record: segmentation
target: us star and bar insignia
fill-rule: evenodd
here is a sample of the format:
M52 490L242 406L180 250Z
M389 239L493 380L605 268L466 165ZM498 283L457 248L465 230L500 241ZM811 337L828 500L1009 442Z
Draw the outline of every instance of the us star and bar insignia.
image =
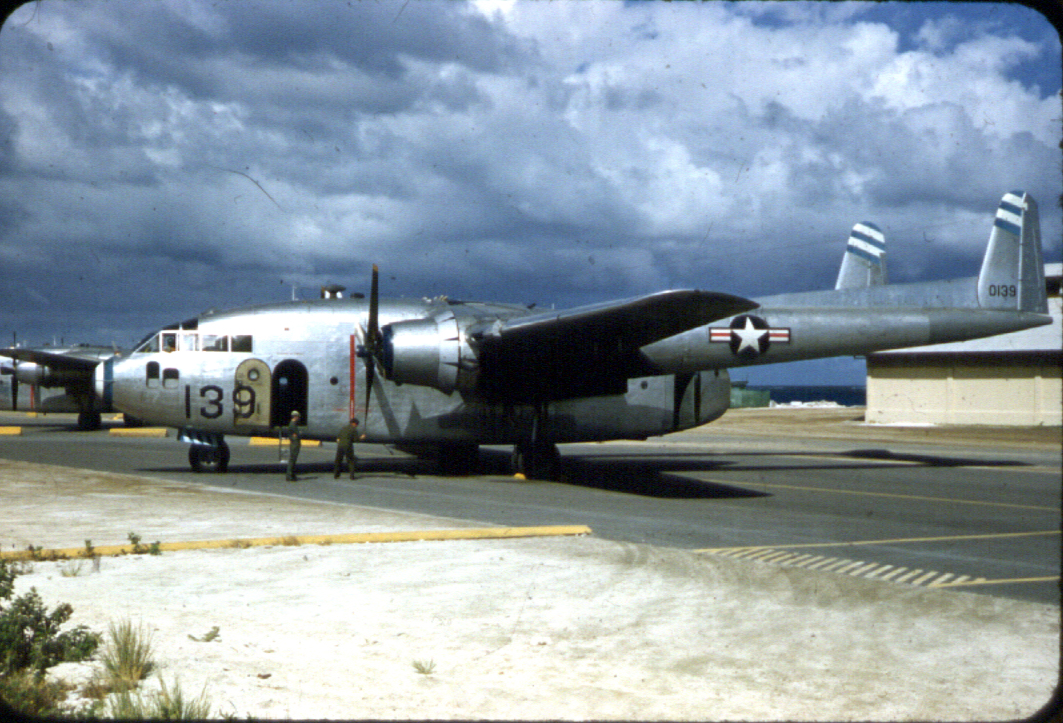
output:
M751 315L741 315L733 319L729 327L709 327L709 341L713 343L729 343L732 354L737 356L751 358L766 352L772 343L790 343L790 328L771 328L764 319Z

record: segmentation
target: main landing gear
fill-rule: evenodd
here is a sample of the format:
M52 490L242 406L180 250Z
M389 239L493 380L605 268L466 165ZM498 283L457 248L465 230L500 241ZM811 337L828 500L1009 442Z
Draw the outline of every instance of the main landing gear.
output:
M222 435L214 432L204 432L189 428L184 428L179 431L178 441L189 444L189 450L188 457L191 468L194 472L213 472L222 473L226 472L230 458L230 450Z
M189 463L193 472L213 472L222 473L226 472L230 457L230 451L226 442L222 441L216 446L193 444L189 446Z
M511 458L511 466L514 474L523 475L526 479L547 480L554 480L558 476L560 461L560 454L555 444L541 441L523 443L516 445Z

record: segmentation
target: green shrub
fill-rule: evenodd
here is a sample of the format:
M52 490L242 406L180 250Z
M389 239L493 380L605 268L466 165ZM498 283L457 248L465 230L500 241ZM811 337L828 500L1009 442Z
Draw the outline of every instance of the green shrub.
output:
M60 631L60 627L68 621L73 611L72 605L61 603L49 613L35 589L13 599L16 570L0 559L0 674L10 674L25 670L42 671L61 662L81 661L92 655L98 647L100 636L81 625L67 631Z
M48 681L40 671L22 671L0 674L0 699L10 708L25 714L41 717L54 717L65 712L61 706L73 686L59 681Z
M14 579L25 570L0 559L0 698L11 708L30 715L49 716L57 714L70 686L46 680L44 670L59 663L81 661L92 655L98 647L100 636L81 626L60 633L60 627L69 620L73 609L68 603L60 604L49 614L35 589L14 599Z

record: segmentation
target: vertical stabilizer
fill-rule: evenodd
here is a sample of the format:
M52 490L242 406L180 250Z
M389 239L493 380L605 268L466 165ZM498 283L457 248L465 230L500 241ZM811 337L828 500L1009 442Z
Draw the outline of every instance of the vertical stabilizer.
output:
M998 208L990 235L986 253L978 280L978 301L980 307L995 309L1012 309L1047 314L1046 292L1037 205L1032 197L1020 190L1005 195Z
M885 237L881 230L872 223L862 222L855 225L850 235L836 284L835 289L856 289L887 284L885 260Z

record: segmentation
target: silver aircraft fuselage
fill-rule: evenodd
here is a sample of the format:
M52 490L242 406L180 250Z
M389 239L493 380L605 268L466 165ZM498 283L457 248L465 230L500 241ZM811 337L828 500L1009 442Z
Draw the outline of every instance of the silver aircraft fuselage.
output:
M370 409L365 409L366 357L364 339L369 304L363 299L327 299L275 304L200 316L189 328L160 330L125 358L99 365L96 388L120 410L147 423L219 434L266 435L287 424L291 410L300 411L305 424L304 437L331 440L351 416L359 416L366 441L409 445L449 443L514 444L527 437L537 415L531 405L488 402L457 391L447 393L428 386L395 383L376 375ZM625 438L639 439L701 424L721 416L729 405L730 381L725 368L700 374L654 375L630 379L624 394L562 400L551 403L543 432L557 443ZM382 301L380 307L380 325L432 316L450 307L447 301ZM530 313L525 307L496 304L461 304L456 310L510 319Z

